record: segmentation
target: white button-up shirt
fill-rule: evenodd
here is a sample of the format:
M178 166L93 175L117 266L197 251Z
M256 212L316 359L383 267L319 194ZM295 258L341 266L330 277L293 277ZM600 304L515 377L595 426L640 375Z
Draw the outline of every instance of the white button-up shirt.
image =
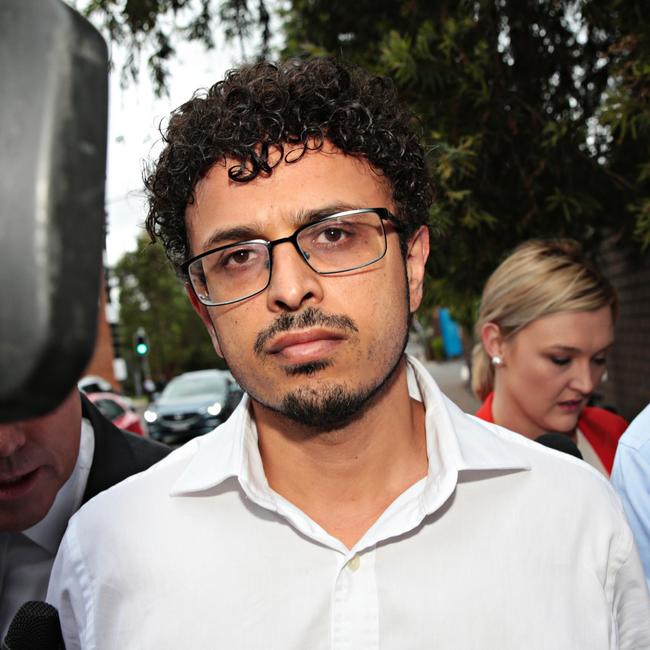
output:
M268 486L258 449L257 433L245 398L228 422L206 436L195 439L148 470L93 498L71 521L55 564L48 599L60 610L67 649L108 649L377 650L536 650L598 650L650 648L650 602L639 560L621 506L605 479L584 463L463 413L442 395L424 367L409 357L409 388L412 396L425 402L429 475L402 493L351 550Z

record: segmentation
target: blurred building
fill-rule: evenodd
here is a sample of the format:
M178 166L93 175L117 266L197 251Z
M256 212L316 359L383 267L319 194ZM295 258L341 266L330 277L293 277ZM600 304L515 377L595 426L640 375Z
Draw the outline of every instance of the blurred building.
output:
M600 260L600 266L618 292L620 303L618 320L616 326L616 339L613 350L608 359L608 378L597 391L604 396L604 404L613 404L625 419L633 419L650 401L650 259L647 255L644 260L634 260L614 242L609 242Z
M83 375L93 375L101 377L111 383L116 391L121 391L120 380L125 379L120 374L122 364L120 359L119 340L117 333L117 321L110 297L109 270L104 266L99 297L99 311L97 325L97 332L94 353Z

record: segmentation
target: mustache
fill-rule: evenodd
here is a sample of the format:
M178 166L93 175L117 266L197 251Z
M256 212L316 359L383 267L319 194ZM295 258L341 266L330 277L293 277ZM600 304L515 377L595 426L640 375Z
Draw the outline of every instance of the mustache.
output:
M353 320L347 316L328 314L319 309L313 307L309 307L299 314L292 314L284 313L279 317L268 327L259 333L255 341L254 350L257 355L261 355L267 342L277 334L295 329L302 329L317 326L321 326L341 330L348 332L357 333L358 328Z

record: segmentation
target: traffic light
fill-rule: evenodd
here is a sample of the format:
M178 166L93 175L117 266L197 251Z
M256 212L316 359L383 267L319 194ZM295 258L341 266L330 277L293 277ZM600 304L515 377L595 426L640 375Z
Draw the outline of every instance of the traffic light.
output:
M142 357L147 355L149 351L149 345L146 333L144 328L139 328L136 333L134 341L134 345L135 351L138 356Z

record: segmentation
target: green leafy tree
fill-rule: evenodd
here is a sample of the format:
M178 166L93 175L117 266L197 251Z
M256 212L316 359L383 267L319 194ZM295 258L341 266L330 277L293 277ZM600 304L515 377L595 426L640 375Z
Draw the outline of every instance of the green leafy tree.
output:
M607 53L611 62L611 79L598 114L599 122L607 129L613 142L608 160L609 167L629 189L625 209L635 217L635 238L641 242L643 251L650 249L650 14L650 6L646 3L626 3L621 0L612 4L617 19L611 24L604 12L597 17L597 28L613 32L613 42Z
M143 327L146 331L150 346L148 357L152 378L168 380L181 372L206 368L226 367L216 354L204 326L193 310L181 284L169 266L161 246L150 244L145 234L139 238L136 251L124 254L115 267L113 272L119 286L119 319L120 337L124 343L125 357L132 370L139 362L135 357L132 343L139 327Z
M635 237L647 244L650 237L648 139L648 3L631 0L625 2L477 0L471 2L359 0L352 9L342 0L293 0L285 18L287 40L285 55L334 54L393 77L401 93L419 117L422 140L428 152L437 194L430 216L434 237L430 262L429 302L451 305L458 319L469 327L483 283L505 253L530 237L567 236L580 240L588 251L596 251L604 237L616 234L621 242L631 243Z
M127 55L122 71L122 83L128 83L129 79L137 82L145 54L145 63L158 94L165 93L168 74L167 64L176 55L176 45L182 41L196 41L202 43L209 49L214 47L217 34L229 41L238 39L243 53L245 43L251 40L256 43L256 56L266 57L269 51L270 29L270 16L264 0L257 0L254 6L246 0L66 0L69 4L87 17L110 42L121 46Z
M428 302L450 305L458 318L469 326L483 281L508 251L530 237L569 236L579 240L588 251L597 251L604 237L611 237L637 254L650 249L650 5L644 0L359 0L352 5L346 0L289 0L286 4L228 0L77 0L76 4L111 38L133 50L132 73L137 74L137 54L148 47L150 68L161 89L165 80L165 64L174 54L173 41L196 38L210 47L217 33L242 40L256 38L260 58L268 54L272 8L281 19L285 55L299 56L333 54L394 78L404 100L415 109L438 192L429 219L435 236L429 265Z

